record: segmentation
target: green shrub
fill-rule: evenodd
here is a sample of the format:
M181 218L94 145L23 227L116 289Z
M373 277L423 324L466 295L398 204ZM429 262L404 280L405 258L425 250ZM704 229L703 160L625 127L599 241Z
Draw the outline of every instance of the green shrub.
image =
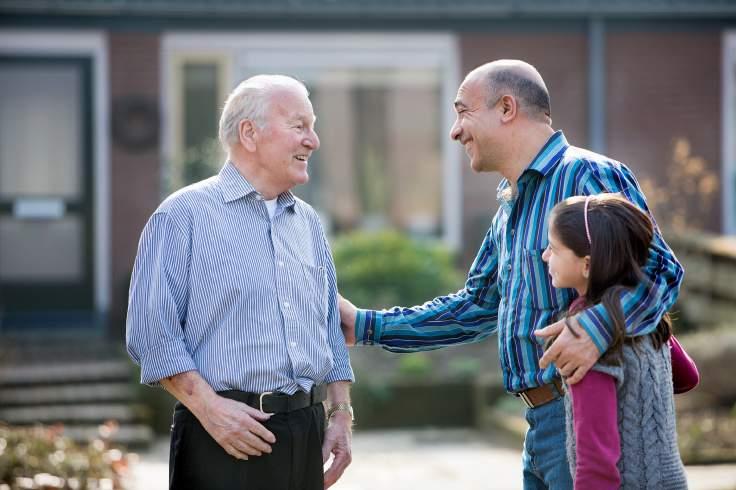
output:
M451 252L438 242L413 240L397 232L389 232L375 233L357 232L340 236L334 243L333 253L337 271L340 293L359 307L378 309L397 305L410 306L421 304L439 295L457 291L463 286L463 276L455 269Z
M428 376L432 370L432 361L426 352L415 352L417 353L403 354L398 361L398 373L403 376L408 377L423 378Z
M29 488L50 489L81 489L105 488L116 489L123 488L122 478L129 466L128 456L119 450L110 447L105 439L117 429L113 423L100 426L100 437L95 439L84 445L78 444L63 436L63 426L22 428L0 425L0 488L21 489Z
M222 148L217 138L212 138L207 140L195 147L188 149L185 154L182 169L182 176L183 184L186 185L208 178L218 173L222 164L224 156Z

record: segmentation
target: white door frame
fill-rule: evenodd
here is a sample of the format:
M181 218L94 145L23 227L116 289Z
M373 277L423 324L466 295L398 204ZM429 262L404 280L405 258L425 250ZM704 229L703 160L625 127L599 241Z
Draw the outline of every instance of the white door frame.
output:
M247 72L247 66L256 66L261 69L289 66L308 68L398 67L421 68L439 68L442 77L441 102L444 107L440 133L443 165L443 200L442 207L443 241L454 250L460 250L462 233L462 173L460 149L448 136L455 118L453 103L459 83L459 50L455 36L448 33L305 33L281 32L250 34L231 33L173 32L164 34L162 45L162 93L167 94L162 113L173 117L176 105L170 84L175 60L182 55L201 56L225 55L236 65L228 70L230 77L228 91L240 81L232 79L239 73ZM173 156L175 129L172 121L163 128L163 161L170 162Z
M722 231L726 234L736 234L736 30L724 31L723 37L722 96L722 226Z
M93 159L94 177L92 198L94 213L93 233L94 267L94 303L96 311L103 314L109 311L111 298L110 271L110 189L109 185L110 159L109 122L109 89L107 38L104 32L96 30L89 31L0 29L0 55L27 55L51 57L58 56L79 56L90 57L92 61L92 98L93 108L92 115Z

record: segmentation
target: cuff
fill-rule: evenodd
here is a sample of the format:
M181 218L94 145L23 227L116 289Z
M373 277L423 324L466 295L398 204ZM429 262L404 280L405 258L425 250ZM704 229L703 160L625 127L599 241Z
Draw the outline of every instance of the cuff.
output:
M327 383L331 383L341 381L354 382L355 380L353 371L350 365L338 365L334 367L330 373L325 377L324 382Z
M160 380L180 373L197 369L196 365L182 341L174 340L156 347L147 351L141 359L141 383L155 386L158 385Z
M355 328L356 344L371 345L376 343L380 343L380 339L382 327L382 313L372 310L365 310L357 309Z
M609 316L603 305L599 304L580 312L576 318L579 324L588 334L602 355L607 351L612 341L612 337L609 329L610 321Z

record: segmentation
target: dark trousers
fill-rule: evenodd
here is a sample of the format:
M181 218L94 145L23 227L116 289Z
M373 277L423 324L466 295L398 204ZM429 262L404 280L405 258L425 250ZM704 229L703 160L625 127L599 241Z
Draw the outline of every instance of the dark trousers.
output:
M170 490L324 490L321 446L324 438L325 420L324 408L321 403L293 412L275 414L263 425L275 435L276 442L272 447L272 453L259 456L252 456L247 460L238 460L230 455L207 433L193 414L178 402L174 410L169 465Z

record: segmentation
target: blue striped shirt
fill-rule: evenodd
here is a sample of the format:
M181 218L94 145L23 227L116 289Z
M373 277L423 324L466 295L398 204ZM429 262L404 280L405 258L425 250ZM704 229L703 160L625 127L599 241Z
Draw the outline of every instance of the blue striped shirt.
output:
M153 214L142 233L130 286L126 341L130 357L140 365L142 383L156 384L160 379L195 369L217 391L234 389L250 392L279 391L290 394L300 390L307 391L316 383L354 380L348 354L340 329L337 307L336 277L330 249L317 215L311 207L288 192L279 195L274 218L270 220L264 200L231 163L226 163L218 175L184 188L167 198Z
M569 145L562 133L556 132L518 179L516 196L511 196L511 184L504 178L498 188L499 207L470 271L464 289L412 308L397 307L382 311L359 310L356 322L356 336L360 344L380 344L389 350L398 352L430 349L481 340L497 330L501 366L505 388L513 393L551 382L555 375L554 365L543 370L537 365L544 351L532 332L554 322L558 314L566 309L576 293L572 289L553 289L542 254L547 245L547 218L554 205L570 196L597 194L603 192L619 192L641 208L648 211L644 197L635 178L627 167L606 157ZM621 296L627 332L636 335L653 332L662 316L675 302L683 276L683 270L657 229L644 270L653 283L639 286ZM579 321L603 354L612 340L608 315L601 304L581 312Z

